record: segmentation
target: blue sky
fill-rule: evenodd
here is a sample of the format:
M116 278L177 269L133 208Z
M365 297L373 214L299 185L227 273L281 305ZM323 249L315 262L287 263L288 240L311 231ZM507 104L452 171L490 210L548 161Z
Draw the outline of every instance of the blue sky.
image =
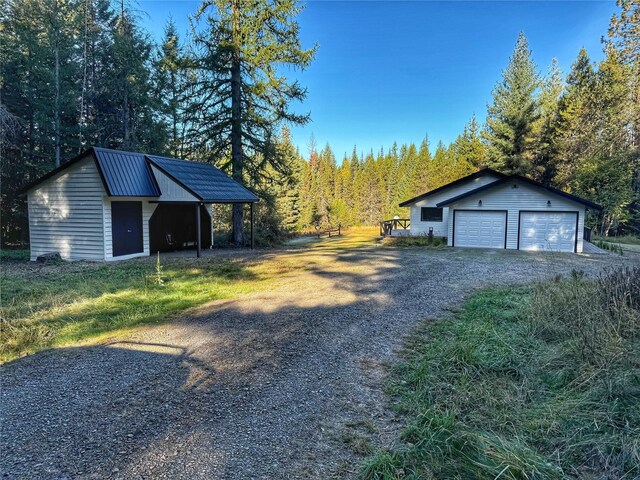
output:
M491 99L491 91L511 55L519 30L526 34L539 69L544 72L555 56L564 71L568 71L580 48L584 46L595 61L602 57L601 36L606 34L610 17L616 10L615 2L562 2L556 1L482 2L310 1L299 19L303 46L319 45L315 62L302 74L293 73L308 89L308 98L296 108L300 112L310 112L312 120L307 126L292 128L293 140L305 155L311 132L315 135L319 147L329 142L338 160L356 144L359 152L387 148L393 143L418 142L428 133L433 150L440 139L446 143L453 141L474 112L480 121L484 121L486 105ZM200 2L142 0L138 5L146 14L141 16L147 30L155 37L161 36L165 22L171 16L185 35L188 29L188 18L197 8Z

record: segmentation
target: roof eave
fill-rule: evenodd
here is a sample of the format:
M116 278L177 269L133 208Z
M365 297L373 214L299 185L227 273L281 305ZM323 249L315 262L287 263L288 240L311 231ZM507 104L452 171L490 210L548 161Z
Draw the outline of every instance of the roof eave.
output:
M437 193L464 182L473 180L487 174L492 174L498 177L499 180L507 177L506 175L489 168L482 168L476 172L453 181L415 197L405 201L399 204L400 207L404 207L409 206L428 197L433 194Z
M521 180L532 185L542 188L552 193L588 207L595 210L602 211L603 207L591 201L562 191L553 187L547 186L541 183L520 175L512 174L492 183L482 186L470 191L435 204L439 208L450 205L458 201L497 187L505 183L510 180Z
M29 191L41 183L53 177L59 173L70 167L90 154L95 162L106 190L108 193L108 190L102 174L93 151L93 147L90 147L73 158L31 182L30 182L18 190L17 193L20 196L27 194Z
M257 203L261 200L258 198L254 198L256 199L234 199L230 200L228 199L220 200L210 199L206 199L202 200L202 203L228 204L251 203Z

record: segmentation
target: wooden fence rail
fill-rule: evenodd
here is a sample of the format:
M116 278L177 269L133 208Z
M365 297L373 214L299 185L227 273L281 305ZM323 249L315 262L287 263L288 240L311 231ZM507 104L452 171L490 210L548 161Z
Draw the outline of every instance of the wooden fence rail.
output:
M341 225L336 226L338 227L330 227L323 229L319 228L321 227L316 227L316 234L320 239L321 235L328 235L326 236L330 237L333 235L331 234L339 236L341 235Z

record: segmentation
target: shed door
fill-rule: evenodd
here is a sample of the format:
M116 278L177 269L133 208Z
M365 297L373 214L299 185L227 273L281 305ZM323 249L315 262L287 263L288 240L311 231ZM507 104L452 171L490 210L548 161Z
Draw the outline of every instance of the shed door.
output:
M112 224L112 234L113 256L120 256L143 252L142 208L142 202L118 201L111 202Z
M550 251L571 252L575 251L576 242L577 224L578 212L520 212L519 239L519 249L523 250L538 251L543 250Z
M505 248L505 240L507 211L454 211L454 220L453 245L457 246L487 248Z

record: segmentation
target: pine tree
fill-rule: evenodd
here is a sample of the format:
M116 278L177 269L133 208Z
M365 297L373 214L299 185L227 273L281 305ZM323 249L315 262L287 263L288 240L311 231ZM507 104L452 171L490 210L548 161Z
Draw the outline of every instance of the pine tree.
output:
M283 226L286 231L292 231L296 229L299 223L301 214L301 189L302 159L292 143L291 136L289 129L285 127L282 131L277 146L280 156L286 164L284 172L277 176L276 180L278 187L278 208L282 213L282 218Z
M539 106L539 116L533 127L535 139L531 176L546 185L552 184L557 172L557 160L559 148L560 125L559 104L561 95L564 89L564 83L557 59L554 58L545 79L542 81Z
M408 149L403 145L400 158L401 165L400 169L402 173L401 174L405 179L407 186L401 196L402 201L422 193L432 188L431 183L431 163L432 159L428 135L425 135L415 156L413 154L415 149ZM402 152L405 152L404 156Z
M151 74L151 60L152 46L146 35L142 33L133 16L121 0L120 10L113 23L113 38L109 54L111 75L104 91L103 100L109 118L108 129L101 143L124 149L158 152L163 150L166 139L166 132L158 118L160 107L158 99L154 95Z
M621 62L630 67L631 73L631 95L634 106L633 145L640 149L640 1L636 0L616 0L616 4L620 8L620 12L612 17L608 33L609 35L609 46L616 49L619 55Z
M593 136L596 129L595 100L596 76L589 57L585 49L581 49L577 59L574 63L566 81L567 87L559 102L559 133L557 159L555 167L556 171L556 183L561 187L565 187L571 184L581 159L589 157L595 153L593 149L595 145Z
M481 137L480 127L474 114L470 121L464 126L463 133L459 135L454 143L453 148L456 160L470 163L472 165L477 168L486 166L487 160L487 155L486 148Z
M600 63L596 76L592 118L595 128L591 136L590 155L581 158L572 187L578 194L587 195L605 207L600 226L602 234L608 235L610 230L619 228L620 224L630 221L630 207L634 199L633 179L634 167L633 161L634 155L632 143L633 106L631 92L631 68L623 63L616 49L607 46L605 59Z
M299 28L295 18L301 9L293 0L284 2L249 0L205 0L199 10L195 20L205 23L193 29L197 51L193 60L198 79L195 93L198 99L191 108L199 112L199 133L214 161L231 153L230 160L221 166L230 167L232 178L243 183L247 174L256 184L266 164L278 171L281 167L281 159L276 158L273 146L274 133L281 123L305 124L309 116L294 113L290 108L291 102L305 99L306 91L298 83L289 81L281 75L280 67L306 68L313 59L316 49L304 50L299 41ZM244 243L243 213L242 205L233 205L233 237L236 244Z
M537 118L538 105L536 95L539 83L536 67L531 57L531 52L524 34L520 33L513 53L507 67L503 72L503 78L495 87L493 93L493 104L488 107L487 126L485 137L489 145L489 154L490 166L506 173L516 173L525 174L529 172L531 167L533 137L532 133L534 123Z
M186 112L188 103L191 80L191 74L175 23L171 19L165 27L164 36L160 49L159 56L154 63L157 71L156 95L160 100L160 107L167 125L168 137L168 143L166 147L170 155L180 158L187 155L187 136L188 122Z
M629 159L633 172L633 179L634 199L629 207L630 215L629 227L636 233L640 232L640 0L617 0L616 3L620 9L619 13L612 17L609 30L609 46L616 49L620 59L630 70L630 90L632 111L631 144L631 150L629 154Z
M11 142L3 145L2 167L0 171L2 230L2 241L26 239L27 218L24 198L17 197L16 191L21 185L41 175L55 166L69 149L67 136L62 134L73 129L73 124L67 124L67 119L73 116L73 100L77 93L74 89L73 37L76 33L75 8L71 2L50 0L24 0L20 2L5 2L2 7L0 19L0 108L15 130L11 136Z
M77 117L78 131L77 154L91 145L106 145L105 132L110 132L111 112L111 92L109 88L111 84L111 46L113 41L112 26L115 21L115 16L111 9L109 0L82 0L82 7L78 10L81 14L81 35L82 43L80 49L80 93Z

